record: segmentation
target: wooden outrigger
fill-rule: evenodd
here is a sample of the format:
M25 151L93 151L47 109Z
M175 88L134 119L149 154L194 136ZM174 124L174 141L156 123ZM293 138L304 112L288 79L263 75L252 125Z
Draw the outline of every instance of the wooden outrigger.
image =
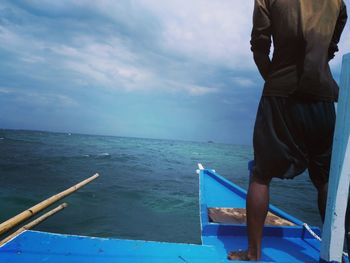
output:
M11 218L0 224L0 234L4 233L8 231L17 225L23 222L34 215L51 205L61 199L69 195L89 183L95 179L100 175L96 174L92 176L73 186L61 192L46 199L32 207Z
M25 231L30 229L37 225L51 216L62 210L66 207L67 207L67 203L64 203L60 205L46 213L29 223L20 228L16 231L2 240L0 242L0 246L6 243L12 239L19 235Z

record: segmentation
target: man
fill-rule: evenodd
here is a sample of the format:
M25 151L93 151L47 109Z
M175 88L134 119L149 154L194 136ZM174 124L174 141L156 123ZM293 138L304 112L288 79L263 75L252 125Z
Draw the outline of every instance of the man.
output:
M263 228L269 204L269 185L272 178L291 179L308 169L311 180L318 192L318 207L323 221L325 212L333 135L335 122L335 114L334 103L338 97L338 87L332 76L328 63L333 57L338 48L338 43L347 19L346 6L342 0L255 0L251 46L256 64L265 82L263 91L256 118L253 141L255 163L248 191L247 202L248 251L232 252L227 257L233 260L259 260L261 256L261 244ZM272 37L274 49L272 61L269 57Z

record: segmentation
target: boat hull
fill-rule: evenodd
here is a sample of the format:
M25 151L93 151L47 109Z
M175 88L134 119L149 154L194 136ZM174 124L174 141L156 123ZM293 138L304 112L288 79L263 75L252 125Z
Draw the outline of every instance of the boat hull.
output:
M202 238L202 244L216 247L222 261L226 261L226 256L229 252L247 248L247 233L246 224L235 224L211 222L208 212L209 208L236 208L240 209L245 208L246 198L246 191L222 177L214 171L209 169L199 170L200 194L200 211ZM298 219L271 205L269 205L269 211L278 216L294 224L294 226L265 226L262 244L262 253L261 262L289 262L293 263L302 262L319 262L320 246L320 242L303 226L303 222ZM320 229L316 227L310 227L315 234L320 235Z
M95 262L103 263L116 262L126 263L137 262L199 262L203 263L210 262L229 262L226 257L229 251L244 249L247 247L246 223L228 223L216 222L211 219L208 212L210 208L223 209L236 209L241 212L245 209L246 192L236 185L222 177L212 170L202 168L199 172L199 189L200 221L202 245L130 240L112 239L67 235L33 231L26 231L0 247L0 262L61 262L67 263L80 262L90 263ZM319 262L320 242L303 226L303 222L271 205L268 210L276 216L282 218L294 226L268 225L264 227L264 236L262 246L262 258L260 262ZM320 230L314 227L310 229L316 234L320 236Z
M74 263L78 262L91 263L112 263L150 262L154 263L175 262L194 262L198 263L207 262L218 262L218 255L215 248L208 246L185 244L178 244L162 242L158 242L131 240L111 239L57 234L33 231L26 231L0 248L0 262L17 263L45 262L56 263Z

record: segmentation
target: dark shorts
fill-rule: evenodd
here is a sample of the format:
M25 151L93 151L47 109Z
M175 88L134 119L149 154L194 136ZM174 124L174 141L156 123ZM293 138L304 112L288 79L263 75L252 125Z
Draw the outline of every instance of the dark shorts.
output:
M254 178L266 182L275 177L286 179L291 179L308 169L311 180L314 184L319 185L328 182L332 147L333 135L335 123L335 108L333 102L323 101L314 101L290 97L286 98L282 97L273 97L263 96L260 102L255 123L253 143L254 147L254 158L255 164L253 170Z

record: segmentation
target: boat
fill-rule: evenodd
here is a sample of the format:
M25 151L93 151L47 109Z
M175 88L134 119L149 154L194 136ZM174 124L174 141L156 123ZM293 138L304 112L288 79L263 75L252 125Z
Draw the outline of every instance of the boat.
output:
M247 246L246 225L244 221L245 215L245 209L246 191L223 177L211 169L206 169L200 164L198 171L199 179L199 203L201 235L202 244L183 244L136 240L128 240L69 235L27 230L11 239L0 247L0 262L63 262L67 263L76 262L168 262L232 262L226 259L229 251L242 249ZM301 221L270 204L269 211L269 225L264 226L264 235L261 262L319 262L320 248L320 229L316 227L309 227Z
M200 178L200 209L201 231L202 244L214 247L220 256L220 262L226 262L226 255L231 251L237 251L247 248L247 232L245 220L246 191L218 174L213 170L204 168L200 166L199 174ZM293 263L304 262L320 262L320 246L321 240L320 236L321 232L318 227L312 227L291 215L272 205L269 205L269 213L265 222L262 246L262 254L259 262L289 262ZM345 255L344 260L348 263L348 259ZM252 163L250 163L250 168L252 167Z

